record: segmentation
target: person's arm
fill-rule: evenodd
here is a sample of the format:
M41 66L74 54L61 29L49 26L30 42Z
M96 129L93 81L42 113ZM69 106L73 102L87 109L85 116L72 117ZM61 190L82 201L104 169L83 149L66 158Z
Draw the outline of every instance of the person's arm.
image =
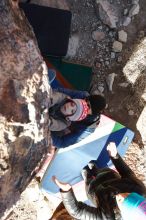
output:
M87 91L83 91L75 90L64 88L59 88L55 89L55 91L63 93L71 97L71 98L78 99L84 99L89 96L89 93Z
M86 220L84 219L99 220L103 220L102 215L100 216L98 208L92 207L83 203L84 202L78 202L76 199L73 191L72 188L70 190L66 192L61 190L60 192L61 192L62 199L65 207L71 216L77 219Z
M70 121L66 121L66 123L60 120L52 119L54 118L50 117L49 122L49 127L50 131L62 131L69 127L71 123Z
M70 97L65 94L60 92L58 92L54 90L52 90L51 94L50 103L50 107L54 106L54 105L59 103L66 99L67 98L68 98Z
M115 143L111 142L110 142L107 147L107 150L112 161L115 167L119 173L122 177L126 177L135 176L135 174L134 173L124 161L120 155L118 154L117 149Z
M53 140L53 145L57 148L64 148L79 142L83 139L90 135L90 134L94 132L95 129L91 128L84 128L86 129L81 129L77 131L66 135L61 137L57 136L55 133L51 132L52 142Z
M104 215L100 214L102 215L98 214L100 213L98 209L87 205L82 202L78 202L75 197L74 193L70 184L66 183L63 183L58 180L54 175L52 178L54 182L60 189L61 194L64 205L68 212L71 216L77 219L86 220L84 219L93 220L102 220L104 216Z

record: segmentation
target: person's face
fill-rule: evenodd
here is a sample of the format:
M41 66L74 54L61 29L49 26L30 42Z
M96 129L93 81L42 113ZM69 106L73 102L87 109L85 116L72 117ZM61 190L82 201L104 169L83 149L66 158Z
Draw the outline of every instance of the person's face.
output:
M71 101L72 102L68 102L61 107L61 111L65 116L69 116L74 114L76 112L76 108L77 108L75 103Z

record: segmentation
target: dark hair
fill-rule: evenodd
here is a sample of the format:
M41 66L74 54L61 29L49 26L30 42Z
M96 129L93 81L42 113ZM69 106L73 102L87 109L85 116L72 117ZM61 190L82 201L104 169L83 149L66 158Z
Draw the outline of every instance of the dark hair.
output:
M52 116L54 119L63 121L64 123L66 120L67 115L66 117L60 110L63 105L70 102L75 102L71 99L65 98L67 99L64 99L61 103L57 104L56 104L53 106L49 108L49 116ZM70 116L73 114L69 115Z
M115 220L115 215L114 210L116 207L116 201L113 191L115 191L117 190L110 187L102 186L102 189L100 190L96 193L96 197L94 198L96 198L99 205L98 207L100 211L100 213L104 213L104 215L108 218L112 220Z
M116 203L115 194L116 196L119 192L119 188L118 190L117 187L113 186L112 182L113 182L116 180L120 179L120 175L114 171L108 168L103 168L92 182L90 183L89 190L89 194L94 197L100 213L104 213L104 214L107 218L115 220L114 209L116 207Z
M106 106L106 101L104 97L100 95L90 95L88 98L89 101L91 106L92 114L95 114L96 116L96 114L101 112Z

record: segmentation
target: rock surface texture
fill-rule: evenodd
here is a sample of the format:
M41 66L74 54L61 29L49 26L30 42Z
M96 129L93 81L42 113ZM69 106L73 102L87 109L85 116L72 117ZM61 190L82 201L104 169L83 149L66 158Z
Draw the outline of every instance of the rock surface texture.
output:
M20 194L26 187L34 175L34 171L38 163L47 151L49 146L48 117L47 111L49 100L49 90L46 66L40 54L35 37L23 14L20 12L17 1L5 0L0 0L0 18L1 22L0 33L0 177L0 218L4 217L7 212L15 203L20 196Z

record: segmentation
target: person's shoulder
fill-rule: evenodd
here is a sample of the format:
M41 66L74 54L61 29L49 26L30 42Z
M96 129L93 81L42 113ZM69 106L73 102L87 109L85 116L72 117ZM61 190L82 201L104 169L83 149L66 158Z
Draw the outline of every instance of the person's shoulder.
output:
M100 118L101 114L99 113L95 114L88 115L88 118L87 119L94 123L96 123L94 122L98 123L100 122Z

